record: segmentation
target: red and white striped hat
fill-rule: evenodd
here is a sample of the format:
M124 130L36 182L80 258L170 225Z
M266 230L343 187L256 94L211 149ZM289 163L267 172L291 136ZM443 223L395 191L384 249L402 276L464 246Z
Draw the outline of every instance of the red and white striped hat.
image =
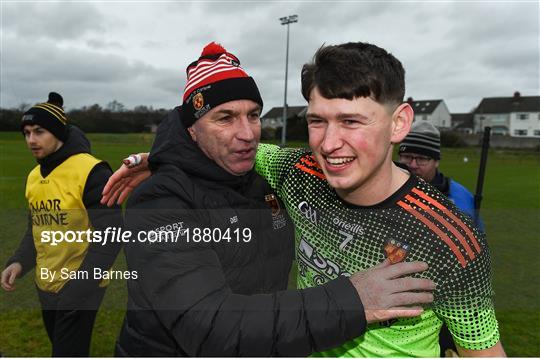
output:
M182 120L186 128L190 127L193 123L213 108L226 102L243 99L251 100L263 106L263 102L255 82L240 65L239 59L234 55L228 52L219 44L212 42L204 48L198 60L190 64L186 69L187 77L187 82L184 90L182 110Z

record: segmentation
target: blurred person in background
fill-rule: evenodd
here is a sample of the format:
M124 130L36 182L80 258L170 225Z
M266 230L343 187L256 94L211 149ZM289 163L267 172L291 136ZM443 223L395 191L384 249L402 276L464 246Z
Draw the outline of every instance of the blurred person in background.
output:
M464 186L450 177L445 176L438 168L441 160L440 141L440 131L434 126L428 122L416 121L413 124L409 133L401 143L399 147L399 160L402 164L406 165L413 174L421 178L435 187L449 198L463 212L473 219L475 218L474 197L472 193ZM484 225L479 218L475 223L479 229L484 230Z
M122 227L121 211L119 206L107 207L100 203L101 193L112 171L107 163L96 158L90 154L90 143L81 130L69 124L63 109L63 97L52 91L47 102L37 104L24 113L20 127L28 147L38 164L27 176L25 193L29 209L27 229L16 252L8 261L1 275L1 285L5 291L15 291L15 281L35 267L35 282L42 309L42 316L47 333L52 345L52 356L88 356L95 317L109 280L94 280L94 270L98 268L103 271L108 271L114 262L120 247L118 243L88 243L85 233L82 237L82 243L64 241L55 245L41 241L42 231L71 231L104 230L108 227ZM74 273L76 278L70 276Z

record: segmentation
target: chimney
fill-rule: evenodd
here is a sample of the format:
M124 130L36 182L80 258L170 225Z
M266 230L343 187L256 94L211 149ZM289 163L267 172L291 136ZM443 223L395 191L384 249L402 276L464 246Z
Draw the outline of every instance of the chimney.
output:
M515 91L513 96L513 100L512 103L514 106L518 106L520 103L521 98L520 97L520 93L519 91Z

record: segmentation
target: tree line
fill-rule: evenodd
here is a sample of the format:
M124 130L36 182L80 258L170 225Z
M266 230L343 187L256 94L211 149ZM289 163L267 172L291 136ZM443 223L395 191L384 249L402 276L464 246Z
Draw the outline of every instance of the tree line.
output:
M97 104L71 110L66 113L69 123L77 126L87 133L132 133L151 132L153 126L159 124L165 117L170 109L155 109L145 106L137 106L131 110L127 110L122 104L116 101L112 101L104 108ZM6 109L0 108L0 131L19 131L23 113L32 106L28 104L21 104L18 108ZM308 142L308 133L306 120L302 117L294 116L287 121L287 140ZM459 133L445 131L441 133L441 146L446 147L462 147L466 145L462 137ZM281 141L281 128L262 128L261 139L267 141Z
M123 105L116 101L112 101L104 108L97 104L67 111L66 114L69 123L77 126L86 132L122 133L150 132L153 126L159 124L170 110L168 109L155 109L145 106L137 106L131 110L125 109ZM22 104L16 108L5 109L0 107L0 131L19 131L22 114L32 106L27 104Z

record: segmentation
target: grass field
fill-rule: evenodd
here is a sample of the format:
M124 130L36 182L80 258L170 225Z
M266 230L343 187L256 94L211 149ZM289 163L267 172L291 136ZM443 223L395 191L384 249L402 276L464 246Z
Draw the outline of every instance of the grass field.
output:
M503 151L492 150L489 155L482 207L482 216L485 222L493 259L495 300L503 344L509 356L540 356L540 250L540 238L537 225L540 221L540 156L539 152ZM27 174L35 165L20 134L0 132L0 241L1 245L0 262L2 266L16 248L26 225L26 204L24 198L24 182ZM50 346L42 322L36 293L31 274L18 281L16 291L11 293L0 292L0 352L5 356L50 356ZM126 300L125 283L114 280L107 292L104 303L99 312L94 333L91 354L95 356L112 356L114 342L121 326ZM118 167L121 159L127 154L150 149L153 136L148 134L89 134L95 156L109 162L113 168ZM480 149L472 148L457 149L443 149L442 171L450 175L470 189L475 188ZM122 254L115 265L117 270L126 266ZM468 157L469 161L464 164L463 157Z

